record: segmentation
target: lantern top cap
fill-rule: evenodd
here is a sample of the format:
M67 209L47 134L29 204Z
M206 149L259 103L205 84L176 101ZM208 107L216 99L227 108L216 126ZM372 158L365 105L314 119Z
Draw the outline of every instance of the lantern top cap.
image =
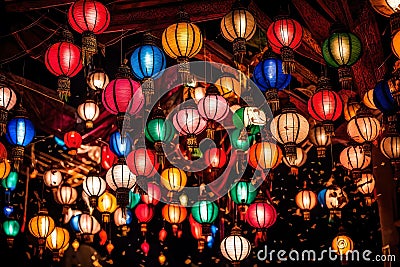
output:
M354 119L359 118L372 117L372 113L369 108L368 109L365 105L361 105L361 107L357 110L356 114L357 115L353 117Z
M328 90L332 90L332 86L331 82L329 78L323 75L318 79L317 87L316 91L323 90L323 89Z
M235 10L243 9L247 9L248 8L244 5L243 1L239 0L236 0L232 5L232 11Z
M177 14L177 18L178 22L183 22L190 23L191 21L190 22L190 17L188 13L181 8L178 12Z
M231 234L233 236L241 236L241 228L235 224L233 228L232 227L230 235Z
M60 41L65 42L74 43L74 38L72 33L68 28L67 26L63 26L61 32L61 36Z
M333 23L332 24L329 29L330 34L338 33L349 32L349 31L346 26L342 23L338 21L337 21Z
M132 74L131 75L131 71L128 65L127 64L127 60L125 59L124 61L118 68L116 76L118 78L130 78Z
M209 95L219 95L219 92L216 86L212 84L210 84L207 88L206 93L207 97Z
M264 60L269 59L278 59L278 55L274 52L273 52L271 48L270 48L264 52L263 55L262 59Z
M25 108L21 105L19 105L15 113L15 117L26 118L27 118L27 112Z
M157 105L157 106L153 111L151 118L154 119L165 119L166 117L163 110L160 105Z
M149 32L145 32L143 36L142 44L145 45L155 45L156 41L155 36L153 35Z
M297 109L295 105L292 102L288 101L284 107L282 109L282 114L287 113L297 113Z

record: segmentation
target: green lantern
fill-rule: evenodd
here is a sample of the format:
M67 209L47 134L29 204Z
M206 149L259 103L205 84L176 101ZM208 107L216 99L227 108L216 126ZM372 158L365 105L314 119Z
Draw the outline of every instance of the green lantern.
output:
M13 219L11 219L3 222L3 228L4 232L7 237L7 241L8 245L10 248L13 246L13 242L16 235L19 233L20 229L20 225L17 220Z
M230 141L232 146L237 150L243 151L247 151L251 145L254 139L254 137L255 136L246 134L248 135L243 138L241 135L243 129L235 129L230 135Z
M132 191L130 191L129 194L129 205L128 203L127 208L132 209L137 206L137 205L140 201L141 197L139 193L135 193Z
M249 135L254 135L260 132L260 127L259 125L251 124L245 116L245 107L242 107L235 111L235 112L232 117L232 121L234 125L237 129L241 129L246 128L248 132Z
M18 173L14 171L11 171L7 177L3 179L1 183L3 187L7 190L13 191L16 187L18 182Z
M352 84L351 66L358 61L362 54L362 44L360 39L354 34L346 30L342 25L338 24L334 24L331 28L331 35L323 42L322 49L322 53L325 60L327 64L334 68L338 68L339 81L343 89L350 89Z
M249 182L245 181L240 181L231 186L229 193L232 200L232 201L239 205L248 205L252 203L255 199L257 195L257 191L255 187Z
M217 219L218 215L219 208L218 207L214 202L206 200L202 200L195 203L194 204L191 210L192 215L195 220L196 221L202 225L202 233L206 236L211 234L211 224Z
M167 120L163 118L156 118L149 120L147 124L146 125L145 132L145 136L147 140L153 143L162 142L170 142L173 138L175 133L175 129L171 121Z

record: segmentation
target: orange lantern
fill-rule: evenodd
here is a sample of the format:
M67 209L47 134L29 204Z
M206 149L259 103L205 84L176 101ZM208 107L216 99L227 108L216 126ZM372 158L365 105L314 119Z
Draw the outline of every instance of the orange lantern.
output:
M178 230L178 225L183 222L187 215L187 211L186 208L177 204L167 204L163 207L162 211L162 215L164 219L168 222L172 224L172 227L174 235L176 235Z
M282 151L278 145L272 142L264 141L265 142L256 143L251 146L248 152L249 156L249 163L253 168L263 170L273 169L279 165L282 160Z

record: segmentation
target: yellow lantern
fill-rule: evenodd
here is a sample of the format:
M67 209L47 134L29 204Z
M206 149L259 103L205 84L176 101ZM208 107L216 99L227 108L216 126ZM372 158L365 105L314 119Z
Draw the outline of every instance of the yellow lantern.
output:
M53 260L56 261L60 261L60 253L62 253L68 248L69 244L70 236L68 230L64 228L60 227L55 227L51 234L47 237L46 242L46 247L53 252Z
M106 223L108 223L110 220L110 214L114 212L116 210L117 206L117 201L115 196L109 192L105 191L98 199L98 203L97 208L102 214L102 221Z
M310 220L310 210L314 208L316 206L317 202L317 195L312 191L305 188L297 194L295 198L295 201L298 207L302 210L304 218L304 220Z
M185 207L181 206L178 204L167 204L163 207L162 211L162 215L164 219L168 222L172 224L172 227L174 235L177 235L178 225L184 221L187 216L187 211Z
M187 182L187 177L186 173L182 170L173 166L162 171L161 176L161 184L169 191L173 191L178 192L182 190L185 186Z
M225 98L238 97L240 97L242 92L242 87L243 87L238 79L236 79L233 75L229 75L225 74L220 77L217 80L214 85L216 86L221 96Z
M354 246L354 244L351 238L346 235L342 233L340 233L333 239L332 244L332 249L339 255L346 255L348 252L353 250Z
M324 126L322 124L318 124L316 125L310 129L308 138L311 143L316 147L317 151L317 157L320 158L324 158L326 155L326 149L331 143L331 135L328 135L326 131Z
M158 258L160 265L164 265L166 261L166 257L165 256L161 251L160 254Z
M364 95L362 101L364 104L366 106L371 109L376 110L377 108L374 102L373 94L374 90L375 89L369 89Z
M357 112L360 108L361 107L360 103L356 102L353 98L349 98L347 102L348 103L345 103L343 111L344 118L348 121L355 116Z
M363 193L365 203L367 206L371 206L373 202L373 201L372 197L375 186L375 180L372 173L363 173L361 177L362 178L358 180L356 184L357 185L357 189L362 195Z
M4 179L4 178L8 177L9 174L11 170L11 166L8 160L3 160L5 161L0 162L0 179Z
M40 257L41 256L45 247L46 243L46 238L51 234L55 227L55 223L53 219L48 215L48 213L47 209L43 208L37 213L39 214L30 219L29 224L28 222L28 227L31 234L38 239L39 253Z

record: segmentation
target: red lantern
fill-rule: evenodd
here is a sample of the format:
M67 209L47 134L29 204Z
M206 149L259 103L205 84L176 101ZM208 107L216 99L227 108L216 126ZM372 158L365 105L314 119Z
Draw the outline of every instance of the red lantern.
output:
M160 242L164 242L166 240L167 234L167 230L166 232L165 228L162 228L159 233L159 240Z
M68 14L68 22L71 27L76 31L82 35L83 64L86 65L93 55L97 53L97 45L96 34L100 34L104 32L108 27L110 22L110 14L106 6L101 3L97 1L91 0L78 0L69 7Z
M129 67L124 62L119 68L115 79L111 81L103 91L102 94L102 102L106 110L112 114L117 114L117 120L118 128L121 132L124 120L128 123L129 117L125 117L125 113L130 113L128 114L134 115L139 112L142 108L144 104L144 96L142 92L141 84L131 78L132 75Z
M76 131L69 131L71 132L67 132L64 136L64 140L65 144L69 149L68 153L71 155L76 155L77 149L81 146L82 142L82 136Z
M195 220L194 219L192 214L190 214L189 219L190 227L192 236L197 240L198 240L198 249L201 253L202 252L204 248L205 238L202 233L202 225Z
M146 240L144 240L144 241L141 245L141 249L143 252L145 256L147 256L150 248L149 242L148 244Z
M142 203L140 205L139 203L135 209L135 214L138 220L141 225L141 230L143 233L147 232L147 223L149 223L153 217L154 215L154 210L153 206Z
M68 97L70 96L70 78L75 76L82 69L81 58L81 51L79 47L73 43L73 37L71 32L64 28L63 33L62 41L56 43L50 46L47 50L44 57L46 68L54 75L58 77L58 84L57 91L61 100L68 101Z
M161 198L161 191L160 186L153 182L149 182L148 184L147 182L147 189L145 193L141 195L141 200L146 204L153 206L157 205L159 201Z
M276 220L277 216L276 210L275 210L274 206L264 201L255 201L257 202L251 204L248 208L246 214L246 220L249 225L255 228L259 231L261 231L265 230L274 224Z
M333 91L328 78L322 76L319 80L317 89L313 96L310 97L308 101L308 111L311 116L316 120L322 122L324 126L327 133L332 135L334 132L334 127L333 122L339 118L342 113L343 109L343 102L339 94Z
M293 19L286 16L278 16L270 25L267 30L267 39L269 44L275 52L280 52L282 57L283 64L282 65L284 74L290 73L294 71L294 50L300 46L303 34L303 29L299 22Z
M225 164L227 160L227 156L225 151L221 148L210 148L204 152L204 155L205 163L212 168L212 170L218 169L222 168Z
M6 147L0 142L0 162L2 162L7 159L8 154L7 151Z
M103 147L102 145L101 158L101 166L106 170L110 169L118 160L118 157L113 153L108 145L104 145Z
M126 159L127 164L131 171L131 172L137 176L145 177L149 177L154 176L158 169L159 165L156 161L156 153L152 150L144 148L139 148L134 150L129 153Z

